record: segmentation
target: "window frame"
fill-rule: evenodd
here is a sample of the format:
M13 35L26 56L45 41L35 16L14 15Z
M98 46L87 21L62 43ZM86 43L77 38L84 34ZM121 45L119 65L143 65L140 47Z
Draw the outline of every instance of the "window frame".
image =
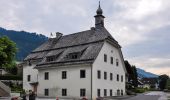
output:
M67 71L62 71L62 79L67 79Z
M117 74L117 81L119 81L119 74Z
M107 89L104 89L104 96L107 96Z
M67 90L68 89L64 88L62 90L62 96L67 96Z
M80 78L86 78L86 71L87 70L84 69L80 70ZM83 73L84 73L84 74L83 75Z
M80 97L82 97L86 96L86 89L85 88L81 88L80 91Z
M112 82L113 78L113 73L110 73L110 79Z
M116 65L118 68L119 64L119 59L116 59Z
M108 55L104 54L104 62L107 62L107 56Z
M44 96L49 96L49 90L50 89L46 88L44 90Z
M49 72L44 72L44 80L49 80Z
M31 80L31 75L27 75L27 81L30 82Z
M101 71L99 69L97 72L97 78L100 79L101 79Z
M100 97L101 95L101 89L97 89L97 96Z
M113 64L113 57L110 57L110 63Z
M104 72L104 80L107 80L107 72Z

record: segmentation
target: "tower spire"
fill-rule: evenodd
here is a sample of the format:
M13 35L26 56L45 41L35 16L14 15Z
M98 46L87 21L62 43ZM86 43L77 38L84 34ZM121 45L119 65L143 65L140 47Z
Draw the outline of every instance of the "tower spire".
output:
M97 10L96 13L98 15L93 16L95 17L95 28L99 28L104 27L104 18L106 18L102 15L103 13L103 12L100 5L100 1L99 0L99 5Z

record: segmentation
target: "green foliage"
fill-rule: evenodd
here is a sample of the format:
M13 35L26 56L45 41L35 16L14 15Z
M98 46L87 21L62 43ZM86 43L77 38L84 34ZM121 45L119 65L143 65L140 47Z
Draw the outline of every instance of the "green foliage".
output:
M0 67L6 67L4 68L9 67L13 67L13 65L15 65L14 59L15 61L15 55L17 51L16 44L7 37L5 36L2 37L0 37Z
M165 75L160 75L159 78L159 88L162 90L164 90L166 87L167 80L169 79L169 76L164 74Z
M148 89L142 88L136 88L132 90L133 92L138 93L143 93L147 91L148 91Z
M18 71L18 67L17 69L16 64L12 65L12 67L7 67L6 70L8 73L15 75L17 75Z
M125 61L125 65L128 75L128 81L133 83L130 84L130 83L126 86L129 86L126 88L131 89L134 87L137 87L138 83L137 75L137 71L135 66L130 65L128 61Z
M0 80L22 80L22 76L14 75L2 75L4 76L0 76Z
M170 79L168 79L166 85L166 89L170 90Z

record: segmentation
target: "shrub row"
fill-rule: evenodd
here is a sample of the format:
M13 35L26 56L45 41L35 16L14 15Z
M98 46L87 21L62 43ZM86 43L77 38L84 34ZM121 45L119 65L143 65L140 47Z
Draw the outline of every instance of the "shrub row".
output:
M0 76L0 80L22 80L22 76L14 75L2 75L4 76Z

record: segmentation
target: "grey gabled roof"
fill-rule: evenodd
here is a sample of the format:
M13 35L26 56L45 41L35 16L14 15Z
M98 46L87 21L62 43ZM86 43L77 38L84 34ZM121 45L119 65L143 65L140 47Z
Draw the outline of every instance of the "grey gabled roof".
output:
M89 63L89 61L93 62L96 57L101 49L105 39L111 39L115 44L119 46L118 44L110 34L105 28L96 29L92 28L91 30L84 31L68 35L65 35L58 39L56 38L49 39L49 40L37 48L28 55L24 60L29 60L42 59L42 60L37 66L37 67L42 65L58 63L62 63L75 62L73 63L88 61ZM69 53L76 52L80 52L83 51L83 53L80 58L76 59L65 59L65 58ZM46 62L46 58L49 56L58 55L59 53L59 55L55 61L50 62Z

